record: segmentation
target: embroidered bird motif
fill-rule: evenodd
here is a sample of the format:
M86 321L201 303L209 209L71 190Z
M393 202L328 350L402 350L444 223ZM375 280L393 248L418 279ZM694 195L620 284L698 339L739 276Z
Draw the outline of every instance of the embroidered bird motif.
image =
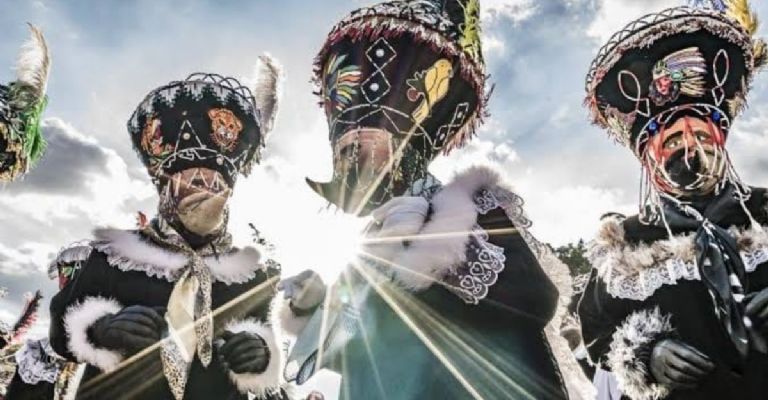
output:
M421 102L412 114L413 119L417 125L425 121L430 115L433 107L447 95L451 79L454 73L452 63L446 59L439 59L433 66L426 70L417 72L413 78L406 81L409 87L407 93L408 99L415 102L421 99Z

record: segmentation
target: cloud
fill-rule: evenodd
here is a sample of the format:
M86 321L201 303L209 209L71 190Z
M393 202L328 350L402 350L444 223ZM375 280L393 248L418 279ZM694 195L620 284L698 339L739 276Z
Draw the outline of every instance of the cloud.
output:
M101 174L108 167L109 153L99 146L92 138L88 138L60 119L56 118L49 118L42 123L42 132L48 143L46 155L32 171L21 181L6 188L7 193L45 193L50 194L73 195L88 193L92 188L87 187L87 183L93 175Z
M631 22L645 15L663 10L664 9L684 5L683 1L679 0L646 0L642 1L632 0L598 0L599 4L597 16L587 29L587 34L592 37L598 39L600 43L606 42L614 33L623 28Z
M529 17L536 12L536 1L532 0L482 0L481 12L484 22L498 18L504 18L516 22L521 21Z

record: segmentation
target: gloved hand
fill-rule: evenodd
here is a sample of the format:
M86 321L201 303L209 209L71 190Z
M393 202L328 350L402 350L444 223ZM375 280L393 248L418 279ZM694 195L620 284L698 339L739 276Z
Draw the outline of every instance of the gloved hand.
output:
M266 370L270 360L270 352L267 343L263 338L256 334L248 332L243 332L235 334L225 330L221 337L225 343L219 347L218 355L219 361L224 368L228 369L237 374L250 373L261 373Z
M156 309L143 306L129 306L114 314L107 315L97 320L88 330L89 339L98 347L116 351L127 357L133 356L142 350L160 341L166 328L165 320Z
M375 221L381 224L381 229L376 233L375 237L380 238L398 238L402 241L409 240L420 231L424 224L428 215L430 206L426 199L422 197L409 197L401 196L392 199L372 212L371 215Z
M323 302L326 294L326 287L319 275L311 270L306 270L296 276L284 279L278 284L278 290L283 291L284 299L289 300L291 308L296 312L309 311L313 310Z
M650 362L651 373L658 383L665 385L673 389L690 389L694 388L710 373L714 370L715 366L708 357L692 347L680 341L671 339L666 339L657 343L652 351Z

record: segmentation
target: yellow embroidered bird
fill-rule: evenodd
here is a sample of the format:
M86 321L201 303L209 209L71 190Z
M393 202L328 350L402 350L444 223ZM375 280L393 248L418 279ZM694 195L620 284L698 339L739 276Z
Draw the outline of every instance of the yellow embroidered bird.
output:
M420 99L422 100L416 109L411 115L418 126L428 118L434 105L440 101L447 95L450 84L450 80L454 75L452 63L446 59L439 59L433 66L426 70L416 73L415 76L407 81L409 88L407 95L409 99L414 102Z

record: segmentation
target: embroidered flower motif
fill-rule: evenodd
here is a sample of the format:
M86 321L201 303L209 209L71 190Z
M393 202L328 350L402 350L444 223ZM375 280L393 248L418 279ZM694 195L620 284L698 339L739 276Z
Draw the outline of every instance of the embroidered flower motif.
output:
M231 151L235 148L239 136L243 129L243 123L235 116L233 112L227 109L219 108L209 110L208 115L211 120L212 128L212 138L217 145L219 145L222 150Z
M161 127L162 123L159 118L150 118L147 123L146 123L142 132L141 143L142 148L146 151L150 158L149 162L150 166L150 171L156 170L159 164L172 152L173 148L170 144L164 144Z
M348 55L334 56L328 62L324 73L325 79L325 83L323 87L325 107L328 113L333 107L338 111L343 111L351 102L354 97L357 93L362 78L362 74L359 66L355 65L351 65L341 68Z

